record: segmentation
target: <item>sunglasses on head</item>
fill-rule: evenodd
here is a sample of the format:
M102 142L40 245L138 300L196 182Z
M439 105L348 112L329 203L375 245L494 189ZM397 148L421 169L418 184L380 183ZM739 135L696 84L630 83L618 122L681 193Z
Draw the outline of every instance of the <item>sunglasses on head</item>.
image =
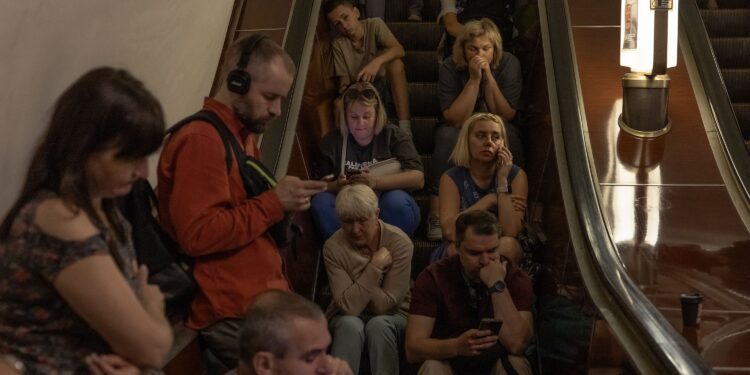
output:
M366 87L361 89L353 86L346 90L344 94L344 98L348 101L356 100L362 98L368 100L374 100L377 94L376 90L370 87Z

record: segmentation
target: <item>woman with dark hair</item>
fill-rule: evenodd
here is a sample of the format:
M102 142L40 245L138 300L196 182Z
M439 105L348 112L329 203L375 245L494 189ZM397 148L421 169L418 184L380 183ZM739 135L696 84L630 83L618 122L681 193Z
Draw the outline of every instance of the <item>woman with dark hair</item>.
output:
M146 88L126 71L99 67L85 74L69 87L57 101L48 128L32 159L21 194L0 225L0 351L13 355L25 364L27 374L84 373L88 363L96 367L105 358L114 358L111 364L118 367L123 365L122 358L139 367L156 367L161 365L172 344L171 326L165 317L163 297L157 286L147 284L148 270L137 266L130 236L130 226L117 211L113 198L128 193L136 180L147 175L147 156L159 148L164 132L163 113L158 102Z
M339 176L328 184L327 191L314 195L311 204L311 213L322 238L326 240L341 227L335 208L336 193L344 186L354 183L366 184L378 194L381 219L385 222L397 226L412 238L420 220L419 208L414 199L407 191L420 189L424 183L423 167L415 147L409 135L403 130L388 122L381 98L373 85L366 82L358 82L350 86L341 96L341 105L337 107L337 121L338 129L331 130L320 142L319 155L314 162L313 171L315 178ZM378 162L382 162L394 158L400 166L390 173L379 175L374 170Z

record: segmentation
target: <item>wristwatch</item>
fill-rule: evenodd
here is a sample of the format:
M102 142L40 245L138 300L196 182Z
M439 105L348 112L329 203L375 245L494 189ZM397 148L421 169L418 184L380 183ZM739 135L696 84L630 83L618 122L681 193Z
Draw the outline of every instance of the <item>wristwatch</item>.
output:
M502 186L497 186L496 192L497 194L504 193L508 193L509 191L507 184Z
M506 289L506 284L503 280L499 280L489 288L488 289L490 293L501 293L505 291Z

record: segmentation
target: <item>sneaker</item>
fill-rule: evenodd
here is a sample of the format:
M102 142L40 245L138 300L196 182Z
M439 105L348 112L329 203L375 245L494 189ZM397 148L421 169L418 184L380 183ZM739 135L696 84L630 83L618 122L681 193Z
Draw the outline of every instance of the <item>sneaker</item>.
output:
M420 22L422 21L422 17L421 15L416 13L413 13L408 16L407 20L413 22Z
M433 241L438 241L442 240L442 232L439 219L436 215L429 215L427 225L428 225L427 230L427 236L428 240Z

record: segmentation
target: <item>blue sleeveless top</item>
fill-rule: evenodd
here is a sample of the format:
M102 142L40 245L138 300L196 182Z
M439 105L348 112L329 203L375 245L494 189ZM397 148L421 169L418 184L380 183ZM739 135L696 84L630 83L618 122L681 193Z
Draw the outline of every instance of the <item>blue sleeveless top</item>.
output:
M491 185L486 189L478 187L471 177L468 168L456 166L445 172L453 181L459 190L460 204L460 211L463 211L474 204L484 196L491 193L496 193L497 189L497 179L493 177ZM508 192L512 194L512 189L511 185L520 169L517 165L513 165L508 175ZM494 206L488 210L497 216L497 206Z

